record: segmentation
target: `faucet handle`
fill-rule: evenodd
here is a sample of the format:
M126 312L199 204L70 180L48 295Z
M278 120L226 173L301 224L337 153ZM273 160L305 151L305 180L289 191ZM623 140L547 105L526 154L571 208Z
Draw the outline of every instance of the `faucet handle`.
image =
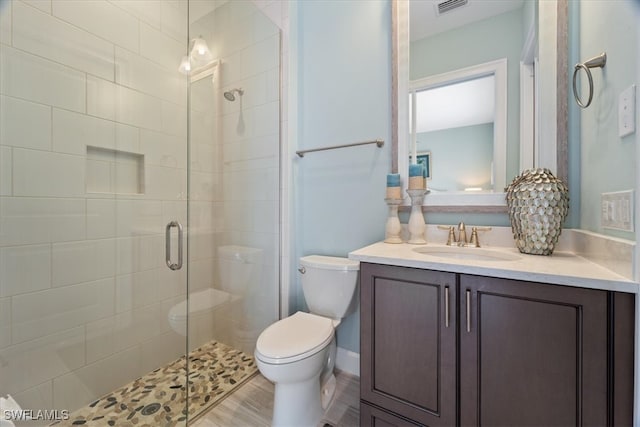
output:
M491 227L472 227L472 231L470 241L469 243L474 247L480 247L480 245L478 237L478 231L487 231L491 230Z
M447 240L446 245L450 246L457 241L455 235L454 226L448 226L438 225L438 228L444 230L448 230L448 236Z

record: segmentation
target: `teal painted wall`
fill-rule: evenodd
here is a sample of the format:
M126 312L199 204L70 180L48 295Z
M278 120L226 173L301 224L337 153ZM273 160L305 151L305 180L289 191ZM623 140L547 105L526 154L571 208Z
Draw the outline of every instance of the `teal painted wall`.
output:
M351 251L383 239L387 208L384 202L386 177L391 167L391 4L386 1L298 1L296 16L291 16L297 32L297 56L298 124L297 150L381 138L386 141L382 149L372 145L309 154L301 159L294 159L294 175L295 241L297 257L310 254L345 256ZM344 320L338 329L338 346L359 353L359 312ZM297 290L297 305L300 310L306 308L300 285L300 277L297 273L292 281Z
M410 79L413 80L507 57L508 62L507 83L508 88L507 159L507 183L511 182L512 178L519 174L519 121L520 110L519 67L523 41L523 10L519 9L462 27L411 43L410 48Z
M607 62L605 68L592 70L595 89L593 103L586 109L580 111L570 92L570 165L580 164L579 228L617 237L635 240L635 233L610 230L601 227L600 197L602 192L610 192L635 189L636 147L637 133L622 138L618 137L618 98L621 92L632 84L636 84L638 51L636 2L632 0L620 0L615 2L593 1L570 2L570 31L574 37L570 39L570 51L573 59L578 58L583 61L602 52L607 52ZM573 180L578 178L572 173Z
M431 179L427 184L432 190L447 191L462 191L468 187L480 187L486 190L491 189L491 170L493 159L493 122L484 124L447 129L417 134L417 152L431 151Z

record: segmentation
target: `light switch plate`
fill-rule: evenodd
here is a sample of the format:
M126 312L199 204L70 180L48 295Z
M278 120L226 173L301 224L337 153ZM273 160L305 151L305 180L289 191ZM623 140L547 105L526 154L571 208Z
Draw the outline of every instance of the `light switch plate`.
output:
M619 136L622 137L629 135L635 132L635 100L636 94L635 85L632 85L620 93L619 97L618 120L618 126Z
M628 190L626 191L603 193L601 195L601 223L602 227L607 228L634 232L634 217L633 213L634 205L634 190Z

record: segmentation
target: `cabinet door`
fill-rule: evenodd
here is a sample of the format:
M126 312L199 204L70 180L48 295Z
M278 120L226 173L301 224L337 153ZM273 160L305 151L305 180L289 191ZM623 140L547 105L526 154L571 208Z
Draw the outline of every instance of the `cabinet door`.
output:
M460 396L461 424L467 426L607 426L607 293L602 291L481 277L460 275L460 371L461 385Z
M421 425L414 423L402 418L364 403L361 402L360 407L360 427L421 427Z
M456 339L457 323L454 310L456 305L456 274L399 267L368 264L361 264L361 395L362 399L428 426L450 426L456 424Z

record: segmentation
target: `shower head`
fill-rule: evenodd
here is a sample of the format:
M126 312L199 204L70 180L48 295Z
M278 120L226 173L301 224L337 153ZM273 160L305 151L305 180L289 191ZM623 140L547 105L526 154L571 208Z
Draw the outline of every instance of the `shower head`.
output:
M224 92L224 97L229 101L235 101L236 98L235 93L237 93L241 97L244 93L243 89L239 88L236 88L229 91Z

